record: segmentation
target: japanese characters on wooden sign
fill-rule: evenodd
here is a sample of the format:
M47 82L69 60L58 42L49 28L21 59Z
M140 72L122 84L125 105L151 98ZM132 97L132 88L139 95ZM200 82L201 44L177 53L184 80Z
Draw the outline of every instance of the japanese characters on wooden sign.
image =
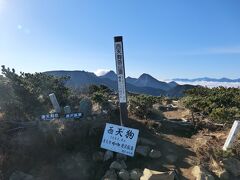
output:
M134 155L135 150L139 132L139 130L131 128L121 126L108 123L106 123L106 125L103 136L101 144L101 148L103 148L109 150L127 155L133 157Z

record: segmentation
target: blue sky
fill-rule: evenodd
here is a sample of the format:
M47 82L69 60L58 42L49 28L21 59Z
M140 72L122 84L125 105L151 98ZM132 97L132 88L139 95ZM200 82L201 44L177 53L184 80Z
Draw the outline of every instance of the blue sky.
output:
M240 78L240 0L129 0L116 1L112 0L0 0L0 63L19 71L32 72L38 72L50 70L84 70L93 72L99 69L115 69L115 64L113 46L113 36L118 35L124 36L124 43L126 74L130 76L137 77L144 72L150 74L159 79L184 78L191 78L207 76L218 78L223 77Z

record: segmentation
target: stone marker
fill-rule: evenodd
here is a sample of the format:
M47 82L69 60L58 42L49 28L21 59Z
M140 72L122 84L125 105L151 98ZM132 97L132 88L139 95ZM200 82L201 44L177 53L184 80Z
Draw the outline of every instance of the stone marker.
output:
M90 99L88 98L83 98L79 103L79 108L80 112L82 112L84 116L85 117L90 116L92 113L92 103Z
M64 109L64 113L66 114L70 114L71 113L71 109L70 106L65 106Z
M54 93L50 94L49 95L50 99L56 113L60 113L61 111L61 109L58 102L56 97Z

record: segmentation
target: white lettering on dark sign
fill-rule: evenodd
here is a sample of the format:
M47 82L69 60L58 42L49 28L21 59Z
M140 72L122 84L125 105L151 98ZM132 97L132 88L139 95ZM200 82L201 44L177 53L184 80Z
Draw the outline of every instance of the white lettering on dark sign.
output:
M41 115L41 120L48 121L58 118L59 118L59 114L57 113L50 113L52 114Z
M67 113L69 114L65 114L65 118L67 119L71 119L80 118L84 115L81 113Z

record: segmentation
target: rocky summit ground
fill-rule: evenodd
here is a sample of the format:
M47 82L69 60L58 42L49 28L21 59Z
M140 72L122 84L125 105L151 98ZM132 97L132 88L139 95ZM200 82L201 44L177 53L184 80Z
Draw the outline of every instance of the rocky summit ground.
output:
M40 122L35 129L31 128L11 134L6 143L9 149L1 147L1 179L17 180L21 179L26 180L52 180L56 179L83 180L97 180L101 179L105 180L130 179L151 180L155 179L159 180L163 179L176 180L181 179L185 180L206 179L238 179L240 174L238 174L238 159L226 159L221 165L221 162L214 162L211 158L211 152L208 148L212 145L221 149L229 130L212 132L208 131L195 131L192 127L181 125L181 119L188 117L186 109L175 110L164 113L165 119L155 116L153 119L143 120L133 117L129 117L128 121L124 121L124 125L128 127L139 129L139 137L136 150L134 157L129 157L101 149L100 145L105 123L119 124L118 114L110 118L106 115L102 114L94 115L88 117L77 122L71 121L56 120L52 122ZM11 151L8 156L4 156L4 151ZM233 163L236 166L234 171Z

